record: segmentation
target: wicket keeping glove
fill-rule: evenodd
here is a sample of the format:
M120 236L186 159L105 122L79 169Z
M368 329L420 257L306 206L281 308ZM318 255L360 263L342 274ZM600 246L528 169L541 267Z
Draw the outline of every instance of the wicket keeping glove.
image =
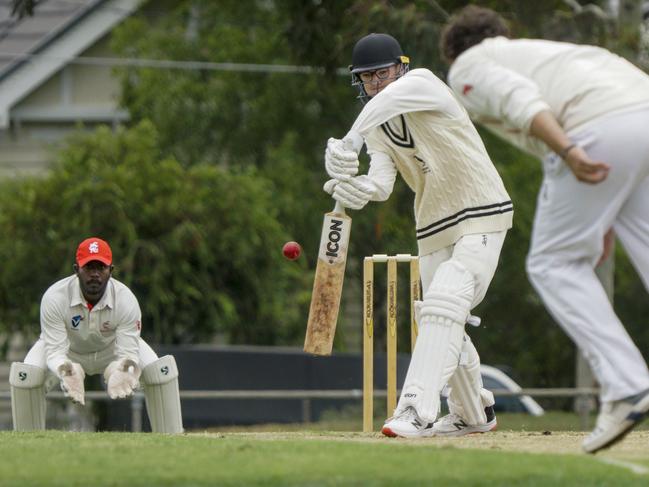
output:
M351 144L339 139L331 138L328 141L325 153L325 167L327 172L330 177L335 179L344 180L357 174L359 166L358 155L355 151L347 147Z
M377 187L367 175L352 177L344 181L333 179L326 182L323 189L327 192L332 195L334 199L342 204L346 208L358 210L364 207L376 195Z
M104 376L107 386L107 391L111 399L124 398L133 394L134 390L139 387L139 379L141 374L141 370L136 362L130 359L122 359L111 362L104 371Z
M58 367L58 374L61 381L60 386L65 396L70 398L75 403L85 405L85 392L84 383L85 373L80 364L69 361L66 361Z

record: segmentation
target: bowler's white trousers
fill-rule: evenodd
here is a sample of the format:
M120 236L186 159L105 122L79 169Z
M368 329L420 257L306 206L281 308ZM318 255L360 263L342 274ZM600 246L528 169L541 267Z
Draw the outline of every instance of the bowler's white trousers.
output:
M568 135L585 150L593 160L609 163L611 167L608 179L598 184L592 185L578 182L565 163L552 153L544 159L544 180L539 192L531 245L527 260L527 269L530 280L542 298L550 313L577 345L588 360L601 387L600 399L605 402L621 399L649 388L649 370L640 352L617 317L602 285L596 276L594 268L603 252L603 236L612 227L647 289L649 289L649 108L607 115Z

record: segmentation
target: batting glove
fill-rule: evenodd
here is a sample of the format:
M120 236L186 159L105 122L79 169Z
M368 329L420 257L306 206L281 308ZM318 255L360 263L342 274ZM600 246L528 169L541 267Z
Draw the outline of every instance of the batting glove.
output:
M375 195L377 190L376 187L368 176L364 175L351 178L345 181L333 179L326 182L324 186L324 190L332 195L334 199L342 204L346 208L357 210L362 209Z
M75 403L85 405L85 394L84 383L85 373L80 364L69 361L66 361L58 367L58 374L61 381L60 386L65 396L71 399Z
M104 372L104 376L107 386L107 391L111 399L124 398L133 394L134 390L139 387L139 379L141 374L141 370L135 361L128 359L120 359L110 363Z
M347 148L345 142L339 139L331 138L328 141L325 153L325 167L329 176L335 179L344 180L356 175L359 167L358 155L355 151Z

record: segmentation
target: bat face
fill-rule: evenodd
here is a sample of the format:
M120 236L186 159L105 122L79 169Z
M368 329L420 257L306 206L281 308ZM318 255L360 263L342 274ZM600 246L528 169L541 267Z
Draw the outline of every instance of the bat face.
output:
M319 260L325 261L330 265L334 265L346 262L347 250L351 225L351 217L333 212L325 215L319 253Z
M337 209L325 215L324 219L309 315L304 348L304 352L320 355L330 355L332 350L342 292L349 240L351 228L351 218L345 214L343 209Z

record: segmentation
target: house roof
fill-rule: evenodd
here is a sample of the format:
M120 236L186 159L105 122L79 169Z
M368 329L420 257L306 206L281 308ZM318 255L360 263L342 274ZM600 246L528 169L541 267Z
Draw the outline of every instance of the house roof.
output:
M67 29L105 1L106 0L94 0L83 2L72 0L42 0L36 7L33 16L27 16L20 19L11 16L12 5L10 0L3 0L0 4L0 81L22 64L26 62L28 58L22 56L29 54L36 54L50 42L58 36L63 35Z
M20 19L11 16L12 2L8 0L0 0L0 130L9 126L9 112L14 105L46 81L68 63L106 34L137 9L142 0L41 0L34 9L34 15Z

